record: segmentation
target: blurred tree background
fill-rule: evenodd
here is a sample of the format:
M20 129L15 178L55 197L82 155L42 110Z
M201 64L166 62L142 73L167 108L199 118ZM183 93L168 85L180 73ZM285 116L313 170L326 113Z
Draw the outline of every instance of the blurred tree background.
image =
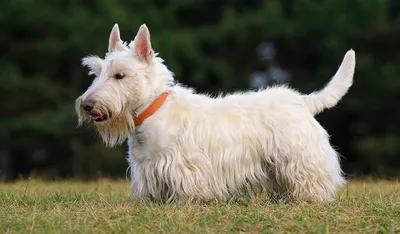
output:
M325 85L337 69L346 51L352 47L356 52L357 62L354 85L337 107L318 116L318 119L331 135L332 143L343 156L343 166L346 173L353 175L400 176L400 107L400 1L394 0L194 0L68 0L5 0L0 2L0 101L1 105L0 128L0 179L8 180L35 175L47 178L74 178L93 179L101 176L124 177L127 166L126 158L127 146L110 149L104 147L91 125L78 128L74 108L74 100L90 85L92 78L87 75L87 70L80 65L80 59L87 54L105 55L108 44L108 37L114 22L119 24L123 41L132 41L141 23L146 23L152 35L153 48L159 53L179 81L194 87L200 92L226 92L248 89L251 75L272 68L284 75L284 81L304 93L308 93ZM264 42L272 57L263 60L258 48Z

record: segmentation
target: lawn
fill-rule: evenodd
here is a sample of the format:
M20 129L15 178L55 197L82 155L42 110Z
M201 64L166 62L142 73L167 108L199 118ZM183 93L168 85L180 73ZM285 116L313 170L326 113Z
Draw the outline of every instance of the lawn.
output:
M329 204L279 204L271 202L265 194L258 195L251 200L238 200L227 202L216 202L200 205L179 205L175 206L158 204L146 204L142 202L129 203L129 182L125 180L113 181L104 179L96 182L63 181L53 182L48 182L37 180L30 180L7 184L0 182L0 233L7 233L127 233L285 233L400 233L400 181L370 180L356 180L350 181L347 187L338 192L338 200Z

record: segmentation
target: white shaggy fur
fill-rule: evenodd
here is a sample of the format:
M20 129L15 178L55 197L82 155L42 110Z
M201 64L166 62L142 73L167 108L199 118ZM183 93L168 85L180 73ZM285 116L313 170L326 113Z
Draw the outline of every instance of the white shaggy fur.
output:
M309 95L304 95L285 86L273 87L255 92L236 93L216 98L194 93L193 90L174 83L172 74L152 50L149 31L145 25L141 26L135 40L128 46L120 40L117 24L110 34L109 51L104 59L92 56L83 59L83 64L89 66L91 74L97 75L92 85L75 103L80 123L89 116L81 107L82 102L89 99L95 102L93 112L108 116L107 120L95 123L105 143L110 147L128 140L131 175L131 188L136 198L167 202L205 201L215 199L223 200L243 194L248 188L257 191L266 188L278 197L310 202L332 201L335 197L335 191L345 183L340 166L338 153L330 145L328 134L313 116L327 108L333 107L345 95L352 83L355 66L355 54L353 50L348 51L339 69L333 78L323 90ZM135 127L132 119L143 111L165 90L169 93L164 105L153 115L147 119L140 125ZM112 76L119 72L124 74L124 79L116 79Z

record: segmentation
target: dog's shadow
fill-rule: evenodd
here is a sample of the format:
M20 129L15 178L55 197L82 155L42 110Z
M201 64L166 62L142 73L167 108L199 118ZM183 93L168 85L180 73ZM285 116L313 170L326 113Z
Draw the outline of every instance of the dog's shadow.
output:
M255 202L255 201L274 205L281 205L298 203L293 199L275 194L271 191L253 192L246 190L242 195L232 196L231 198L224 200L197 201L180 201L166 202L150 199L136 198L132 197L125 202L129 207L137 205L144 205L148 207L161 206L168 206L177 208L182 207L193 205L209 205L222 204L231 205L233 204L243 206L247 206Z

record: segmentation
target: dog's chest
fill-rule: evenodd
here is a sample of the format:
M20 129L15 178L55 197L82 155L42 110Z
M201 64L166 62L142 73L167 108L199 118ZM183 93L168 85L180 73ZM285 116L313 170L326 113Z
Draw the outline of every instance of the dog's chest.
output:
M148 159L152 158L154 159L158 157L156 156L164 152L168 151L170 146L173 145L172 139L174 139L173 134L166 128L162 128L158 126L144 124L139 126L135 129L135 133L131 136L128 143L132 153L135 158L140 160L141 158L143 159L147 158Z
M144 145L149 143L148 137L145 133L143 128L137 127L139 128L135 129L135 133L133 137L133 142L134 146L144 146Z

